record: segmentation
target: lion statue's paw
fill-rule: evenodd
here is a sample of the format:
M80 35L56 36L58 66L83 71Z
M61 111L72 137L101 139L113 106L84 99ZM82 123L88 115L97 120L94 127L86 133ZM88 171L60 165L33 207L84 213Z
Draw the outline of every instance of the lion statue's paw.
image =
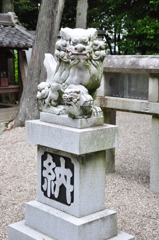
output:
M93 106L92 109L92 116L96 116L97 117L98 116L102 116L103 114L102 109L101 108L97 106Z

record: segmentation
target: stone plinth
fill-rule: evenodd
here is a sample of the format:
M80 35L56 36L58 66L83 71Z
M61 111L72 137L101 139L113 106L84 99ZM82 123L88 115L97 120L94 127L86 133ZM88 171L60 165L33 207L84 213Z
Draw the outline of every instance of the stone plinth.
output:
M44 122L44 118L40 120L30 121L26 122L27 140L30 142L38 145L38 173L37 196L37 200L26 204L25 221L13 224L9 226L8 240L51 240L104 240L108 239L117 240L133 240L134 238L130 235L123 233L118 234L117 229L117 215L115 211L105 209L105 181L106 165L105 158L106 150L117 146L117 126L107 125L96 126L95 120L92 127L85 128L86 121L79 119L74 124L81 127L75 128L68 126L63 126L59 124ZM59 122L63 121L63 119L59 117ZM81 125L82 120L84 124Z
M104 239L117 235L117 221L116 212L109 210L105 210L93 213L84 217L78 218L71 215L35 201L29 203L26 205L25 224L30 227L47 235L55 239L66 240L77 240L92 239L90 240ZM37 221L38 218L41 221Z
M87 128L92 127L99 126L103 125L104 122L103 113L102 116L96 116L89 118L73 119L69 117L67 116L69 115L61 115L59 118L59 115L52 114L48 113L42 112L40 114L40 121L50 123L56 124L69 127L81 129L83 128Z
M157 115L153 115L152 120L152 134L151 152L152 158L151 156L150 179L150 189L154 192L159 193L159 117Z
M113 148L117 146L117 127L112 125L105 124L101 126L79 129L43 122L39 120L30 121L26 122L26 127L27 131L26 136L27 141L34 144L45 146L51 148L79 155L99 151Z

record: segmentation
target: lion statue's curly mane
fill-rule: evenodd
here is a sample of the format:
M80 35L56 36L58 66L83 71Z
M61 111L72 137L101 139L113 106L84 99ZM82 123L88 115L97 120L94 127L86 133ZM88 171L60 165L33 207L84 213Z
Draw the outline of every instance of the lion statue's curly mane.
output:
M57 41L56 46L55 54L55 58L50 54L45 54L44 64L46 68L47 74L47 78L46 82L43 82L38 85L38 90L37 97L39 105L40 110L45 112L49 112L55 114L64 114L68 113L69 116L74 118L91 117L92 114L97 114L100 108L95 108L93 104L93 99L95 99L96 93L97 88L99 88L102 77L103 71L103 62L105 55L105 47L103 42L97 39L97 30L92 28L88 29L75 29L65 28L60 30L60 35L61 39ZM71 109L73 108L74 102L71 103L71 97L69 97L69 94L73 96L80 96L86 100L84 101L85 107L83 108L82 103L77 111L74 108L74 114L70 114L69 110L71 105ZM83 109L86 109L86 105L88 109L83 113ZM83 101L78 100L81 104ZM71 90L69 89L71 84ZM86 104L87 98L88 102ZM97 112L94 110L97 109Z

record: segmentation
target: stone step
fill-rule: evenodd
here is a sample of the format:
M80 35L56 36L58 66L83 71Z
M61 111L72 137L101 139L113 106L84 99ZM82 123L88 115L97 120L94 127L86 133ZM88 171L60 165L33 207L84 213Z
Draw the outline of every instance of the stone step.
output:
M135 240L135 237L131 235L124 232L120 232L122 231L118 232L117 236L115 236L107 240Z
M26 225L24 220L10 225L9 224L8 231L8 239L11 240L55 240L51 238L31 228Z
M22 221L9 225L8 232L8 239L11 240L54 240L54 239L47 236L31 228L26 225L25 226L25 221ZM117 236L108 239L111 240L135 240L135 236L134 238L133 236L123 232L119 232ZM98 240L97 238L96 240Z
M115 211L109 210L105 210L94 213L84 217L78 218L69 214L48 206L37 201L33 201L26 204L25 220L25 224L47 235L52 238L60 240L95 240L99 239L101 240L105 240L117 235L117 215Z

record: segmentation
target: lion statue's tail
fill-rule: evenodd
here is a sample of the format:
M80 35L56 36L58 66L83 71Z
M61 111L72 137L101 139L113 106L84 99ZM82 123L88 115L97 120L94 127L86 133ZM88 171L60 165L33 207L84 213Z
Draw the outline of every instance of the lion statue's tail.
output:
M45 53L44 63L45 69L46 67L47 77L46 81L48 84L52 84L53 82L53 77L56 69L57 63L55 59L52 54L48 53Z

